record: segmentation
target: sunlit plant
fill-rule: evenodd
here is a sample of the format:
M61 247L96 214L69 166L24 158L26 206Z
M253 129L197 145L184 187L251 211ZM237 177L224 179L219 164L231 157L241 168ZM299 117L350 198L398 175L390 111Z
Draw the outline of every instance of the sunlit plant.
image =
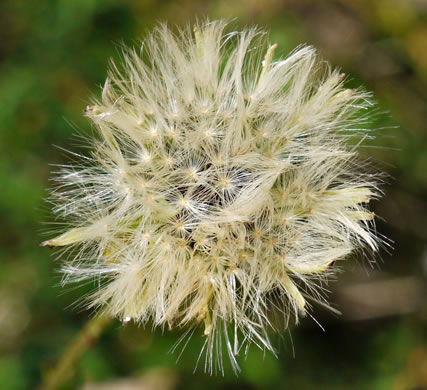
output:
M122 67L112 65L100 99L84 111L96 129L97 137L91 139L92 154L78 156L78 161L60 168L52 195L55 213L67 226L58 237L45 241L42 245L62 248L64 284L94 279L98 287L87 299L87 305L127 322L193 329L200 323L205 338L206 370L222 369L221 358L216 359L215 350L223 338L233 365L237 369L236 354L251 342L274 352L267 330L276 327L271 318L271 311L281 312L286 326L291 315L297 320L308 313L314 302L329 306L325 296L325 282L337 269L335 262L360 249L377 250L379 241L373 228L373 214L367 208L368 201L379 196L377 176L369 173L368 164L359 157L353 138L359 140L367 135L365 110L372 105L369 94L360 89L346 89L344 76L319 60L313 47L300 47L285 58L274 59L276 44L269 45L267 34L255 28L225 34L226 23L216 20L173 32L163 24L146 38L140 50L125 50Z

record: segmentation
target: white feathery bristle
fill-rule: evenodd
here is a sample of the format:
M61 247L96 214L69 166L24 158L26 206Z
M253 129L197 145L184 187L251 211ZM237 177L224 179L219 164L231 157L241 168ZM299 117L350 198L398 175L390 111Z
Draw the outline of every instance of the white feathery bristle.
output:
M222 367L221 358L214 355L219 338L225 337L232 363L237 370L236 356L243 344L251 342L274 352L266 330L274 326L268 313L273 309L282 311L286 325L291 314L297 319L310 309L310 299L325 301L324 282L337 270L335 262L360 249L377 250L380 241L375 233L372 213L366 208L370 199L379 197L378 175L368 174L367 165L349 143L351 136L363 134L360 112L372 105L367 92L345 88L343 76L320 61L313 47L300 47L285 58L274 59L276 44L268 45L266 34L254 28L226 34L224 21L216 21L173 32L163 24L146 38L140 50L126 50L121 69L113 64L99 100L84 111L98 132L91 156L82 157L78 165L63 166L56 178L57 186L52 192L55 214L69 225L69 229L43 245L60 247L68 257L64 267L64 283L96 278L99 287L88 299L89 307L101 307L124 322L152 323L156 326L182 327L201 323L205 337L206 367L211 372Z

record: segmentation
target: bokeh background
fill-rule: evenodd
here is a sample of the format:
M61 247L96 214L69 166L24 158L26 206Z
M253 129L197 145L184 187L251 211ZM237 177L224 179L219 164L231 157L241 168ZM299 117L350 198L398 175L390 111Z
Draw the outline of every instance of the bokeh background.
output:
M83 357L65 389L230 389L377 389L416 390L427 389L426 287L427 265L427 93L427 0L215 0L138 0L2 0L0 9L0 389L34 389L89 318L90 313L72 305L87 290L86 286L63 290L59 285L58 264L47 249L38 247L47 228L42 222L49 220L49 208L45 201L52 164L66 161L66 154L53 145L77 151L71 136L78 130L83 133L91 129L82 112L93 94L99 95L110 57L118 58L118 44L136 45L158 21L181 24L194 22L196 17L229 18L235 28L254 23L271 31L271 40L279 42L280 53L285 53L302 43L314 44L323 57L349 75L349 87L362 85L373 91L381 113L371 125L377 129L377 139L364 145L362 152L370 156L377 167L388 173L384 198L373 205L375 212L383 218L378 221L378 230L393 241L394 251L383 250L376 266L357 260L347 262L338 281L330 285L332 299L343 313L340 318L317 308L314 314L325 330L308 318L297 328L277 339L279 359L253 348L239 360L243 370L237 378L228 366L224 376L209 376L203 373L203 364L193 373L201 342L200 334L195 335L177 363L178 353L168 352L182 332L159 332L115 323Z

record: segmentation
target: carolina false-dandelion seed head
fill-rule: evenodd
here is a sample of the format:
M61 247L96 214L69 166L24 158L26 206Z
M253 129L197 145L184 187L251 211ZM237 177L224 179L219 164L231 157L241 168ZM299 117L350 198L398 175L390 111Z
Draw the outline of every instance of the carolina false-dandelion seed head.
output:
M252 342L274 352L266 330L273 327L270 311L282 311L286 325L291 314L297 319L305 315L314 301L326 304L324 281L336 271L335 261L363 248L377 251L379 240L373 228L373 214L366 208L369 200L379 196L376 175L366 173L366 164L349 141L356 133L360 137L366 116L359 113L371 105L368 92L344 88L344 76L319 60L313 47L300 47L285 58L273 60L277 44L269 45L265 33L255 28L225 34L225 22L216 20L173 33L163 24L144 41L140 51L125 50L122 69L112 65L101 99L84 112L96 129L98 137L92 140L93 149L90 156L80 156L78 164L62 166L56 179L57 187L52 192L55 214L67 223L68 230L41 245L60 247L68 259L63 267L64 283L95 278L98 288L88 298L87 303L125 321L173 327L203 324L208 371L222 365L220 356L214 358L214 350L223 336L232 362L237 367L235 357L243 345Z

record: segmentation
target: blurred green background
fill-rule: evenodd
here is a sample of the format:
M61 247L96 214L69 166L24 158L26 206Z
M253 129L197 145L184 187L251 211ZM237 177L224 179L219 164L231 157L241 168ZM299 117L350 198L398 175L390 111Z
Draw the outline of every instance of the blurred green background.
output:
M202 337L196 334L176 364L177 354L168 351L183 332L156 332L116 322L84 356L66 389L230 389L427 389L426 287L427 265L427 103L427 0L245 0L167 0L163 1L145 0L43 0L39 1L7 0L0 3L0 300L0 389L31 389L36 387L91 314L72 305L87 290L86 286L64 290L59 286L58 264L46 248L39 247L47 228L42 222L49 220L49 207L44 200L49 186L50 164L64 162L68 157L54 145L77 151L71 136L78 130L84 133L91 128L82 113L93 93L99 95L110 57L118 58L118 44L136 45L158 21L181 24L192 23L196 17L234 18L231 24L236 27L254 23L271 31L271 40L279 42L280 53L285 53L302 43L314 44L324 58L350 75L349 85L363 85L374 93L381 114L372 126L379 127L376 140L361 150L373 158L375 165L390 175L384 188L386 196L372 206L383 219L378 221L378 230L394 241L392 254L382 251L378 266L371 268L366 261L349 261L338 281L330 284L331 298L344 314L340 318L316 308L314 315L324 326L325 332L310 318L278 340L279 359L252 347L246 359L240 358L243 373L237 378L228 366L224 376L209 376L203 373L203 363L193 375Z

